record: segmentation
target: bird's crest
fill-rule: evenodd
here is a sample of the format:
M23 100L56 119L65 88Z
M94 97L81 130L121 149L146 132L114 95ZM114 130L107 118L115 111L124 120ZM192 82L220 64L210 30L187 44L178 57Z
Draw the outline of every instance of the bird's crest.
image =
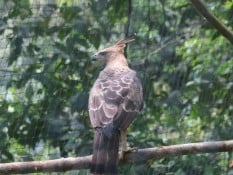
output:
M125 38L120 40L113 45L109 47L99 51L95 54L92 56L92 60L99 60L108 61L113 59L111 58L115 58L117 57L116 53L119 54L124 54L124 49L126 46L126 44L131 42L135 40L135 38L136 34L134 32L134 34L129 36ZM114 53L113 55L115 56L112 56L111 54ZM107 59L110 58L112 59Z
M118 41L115 45L116 46L122 48L123 48L127 45L126 44L131 42L135 40L136 34L135 32L134 34L127 37Z

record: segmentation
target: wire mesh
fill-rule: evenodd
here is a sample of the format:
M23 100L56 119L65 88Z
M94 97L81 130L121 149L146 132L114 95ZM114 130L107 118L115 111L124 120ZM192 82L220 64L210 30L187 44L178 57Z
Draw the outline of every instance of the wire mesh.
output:
M201 141L232 139L232 105L232 80L232 52L229 43L213 31L206 21L196 14L194 9L187 2L143 1L85 1L41 0L31 1L0 1L0 8L0 128L1 132L0 151L0 162L44 160L73 156L81 156L91 154L93 133L89 121L87 111L87 102L89 90L100 69L95 67L88 59L91 53L112 43L127 33L138 33L138 37L135 43L128 47L127 52L131 66L136 69L143 82L145 103L144 109L130 130L129 139L130 143L139 147L150 147L173 144ZM230 174L229 164L232 158L231 152L205 155L185 156L147 163L140 166L125 166L120 170L129 174L142 174L146 172L150 174L215 174L216 169L223 174ZM88 174L88 170L82 171L71 171L63 174ZM206 160L210 162L210 166L206 165ZM211 167L217 164L216 168ZM216 58L212 58L213 54Z

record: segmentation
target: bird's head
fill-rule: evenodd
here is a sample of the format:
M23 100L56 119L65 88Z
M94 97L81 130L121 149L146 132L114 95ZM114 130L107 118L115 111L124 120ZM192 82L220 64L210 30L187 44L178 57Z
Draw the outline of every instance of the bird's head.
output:
M112 60L115 59L120 56L124 55L124 49L126 46L126 44L131 42L135 40L135 38L136 34L132 35L121 40L120 40L115 44L114 45L97 52L98 53L96 53L90 58L94 61L98 61L97 60L103 61L107 63Z

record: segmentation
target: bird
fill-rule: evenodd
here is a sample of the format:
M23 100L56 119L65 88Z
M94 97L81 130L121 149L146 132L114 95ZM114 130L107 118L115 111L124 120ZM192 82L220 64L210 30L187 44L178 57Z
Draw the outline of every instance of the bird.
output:
M142 108L143 104L143 91L141 83L135 71L130 68L124 53L125 48L127 44L135 40L135 34L120 40L113 45L95 53L91 58L93 61L101 61L105 63L104 69L100 72L98 77L95 81L90 91L88 105L88 110L91 124L94 129L93 152L90 171L92 175L116 175L118 172L119 157L123 158L125 153L130 150L127 146L127 137L126 130L130 125ZM120 155L118 155L119 149L120 141L121 139L121 146Z

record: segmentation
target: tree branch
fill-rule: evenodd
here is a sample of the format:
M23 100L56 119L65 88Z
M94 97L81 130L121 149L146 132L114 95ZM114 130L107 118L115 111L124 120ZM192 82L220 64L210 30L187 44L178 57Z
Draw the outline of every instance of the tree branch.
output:
M233 151L233 140L228 140L230 141L225 141L205 142L185 144L166 146L161 147L149 148L140 149L137 151L126 154L125 159L120 161L123 163L144 163L145 161L152 160L160 159L165 157L169 157L183 155L197 154L204 153L228 152ZM85 169L89 169L91 161L91 155L87 156L74 158L62 158L53 160L39 161L28 162L24 162L4 163L0 164L0 174L21 174L41 172L62 172L70 170Z
M227 28L224 24L219 21L214 15L209 12L209 11L201 1L197 0L191 0L192 3L199 12L206 18L208 22L214 26L221 34L233 44L233 32L228 29Z
M127 2L127 20L125 28L125 37L129 36L129 32L131 19L132 9L132 2L133 1L129 0Z

